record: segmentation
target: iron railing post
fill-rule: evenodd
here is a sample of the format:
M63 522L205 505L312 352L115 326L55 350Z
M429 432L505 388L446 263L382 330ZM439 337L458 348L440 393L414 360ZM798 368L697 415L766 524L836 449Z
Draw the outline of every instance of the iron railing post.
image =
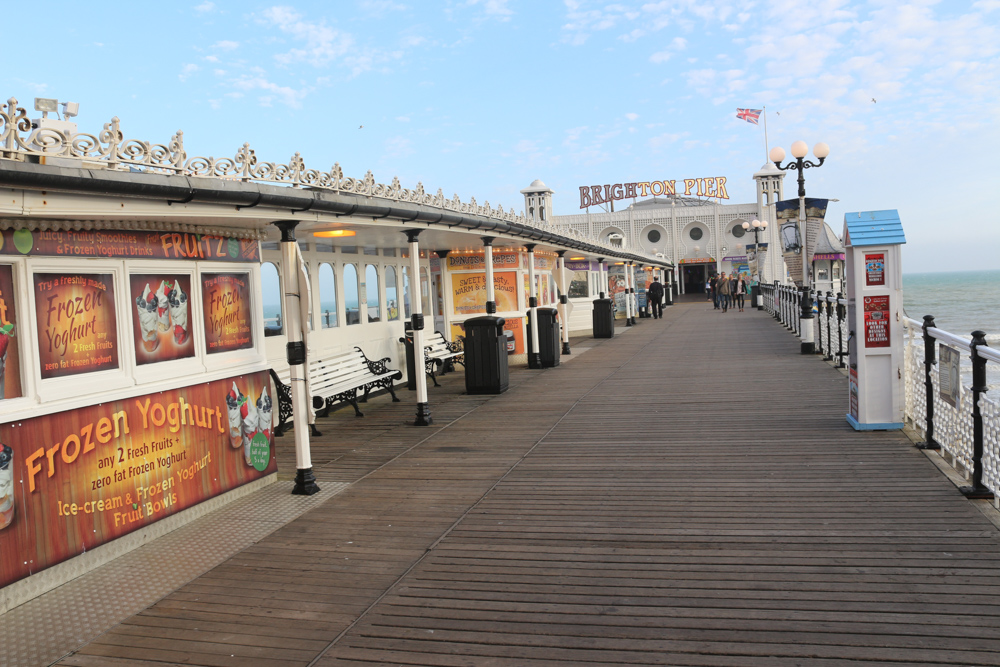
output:
M937 364L936 355L936 341L928 330L937 326L933 315L924 315L922 328L924 349L924 376L926 412L926 426L924 440L916 445L921 449L940 450L940 445L934 439L934 396L932 378L932 367Z
M832 291L827 291L825 299L826 303L827 346L827 353L823 360L828 361L834 361L834 356L832 342L831 324L832 322L834 312L833 295Z
M979 355L978 347L988 347L984 331L978 330L972 332L971 350L972 370L972 384L973 404L972 408L973 430L973 460L972 485L960 489L967 498L976 499L993 499L993 493L982 484L983 468L984 431L980 403L982 396L988 389L986 381L986 358Z
M778 281L774 281L772 287L773 302L772 305L772 315L777 321L781 322L780 313L780 297Z
M838 324L838 360L837 368L845 368L844 356L845 356L843 344L843 322L846 315L846 307L841 303L843 296L841 292L838 292L836 309Z

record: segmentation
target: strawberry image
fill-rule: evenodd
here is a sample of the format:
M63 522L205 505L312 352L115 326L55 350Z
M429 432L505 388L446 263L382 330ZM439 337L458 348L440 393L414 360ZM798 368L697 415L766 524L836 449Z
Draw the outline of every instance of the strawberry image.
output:
M0 358L5 358L11 337L13 336L13 324L7 324L0 328Z
M248 415L249 405L245 396L240 398L240 410L241 418L245 419Z

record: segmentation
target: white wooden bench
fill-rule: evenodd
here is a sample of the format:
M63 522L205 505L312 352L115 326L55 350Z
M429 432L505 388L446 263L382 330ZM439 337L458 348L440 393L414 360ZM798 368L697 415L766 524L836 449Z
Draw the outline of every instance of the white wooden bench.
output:
M359 346L351 350L322 359L311 360L308 365L309 390L313 400L313 408L324 418L335 404L342 401L351 403L358 417L364 416L358 405L358 391L363 389L362 403L373 389L384 388L388 390L394 402L399 401L394 391L393 382L402 378L401 371L388 368L389 357L375 361L369 360ZM292 416L290 381L290 371L286 369L280 374L272 370L271 374L275 384L279 407L279 423L275 430L275 435L281 435Z
M442 376L449 370L453 370L455 362L464 365L464 350L463 339L454 342L446 340L441 332L435 332L429 334L424 346L425 354L425 366L426 372L432 379L435 386L439 386L435 376L435 367L440 367Z

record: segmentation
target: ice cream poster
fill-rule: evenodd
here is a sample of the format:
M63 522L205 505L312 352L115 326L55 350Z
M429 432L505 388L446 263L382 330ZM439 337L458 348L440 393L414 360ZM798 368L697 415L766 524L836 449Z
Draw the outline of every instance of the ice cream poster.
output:
M20 368L19 340L16 335L16 299L14 290L12 266L8 265L0 265L0 399L14 398L22 396Z
M114 283L113 274L35 273L34 278L36 316L41 378L45 379L119 368L119 350Z
M190 322L190 303L191 281L189 275L161 274L133 274L129 276L135 356L137 365L193 357L195 353Z
M253 348L252 322L252 312L250 294L250 273L203 273L202 278L202 294L204 321L207 353L211 354Z
M39 417L0 427L0 587L275 471L271 427L275 405L267 372L258 372Z

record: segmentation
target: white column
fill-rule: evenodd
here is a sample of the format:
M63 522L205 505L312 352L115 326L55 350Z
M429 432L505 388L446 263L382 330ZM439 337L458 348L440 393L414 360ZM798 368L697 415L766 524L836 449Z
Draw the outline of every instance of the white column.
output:
M414 366L417 403L417 411L414 425L423 426L432 424L432 419L429 410L425 368L424 335L424 318L422 310L421 283L418 236L421 230L410 230L406 232L409 244L409 253L411 278L410 282L411 322L414 350Z
M632 326L633 322L632 317L632 303L631 299L632 283L630 268L630 263L623 263L623 270L626 286L624 299L626 308L626 326Z
M289 365L293 412L293 424L296 458L296 476L292 492L296 495L311 495L320 491L312 471L310 441L308 393L306 385L305 350L302 325L302 301L299 277L298 249L294 232L297 221L284 221L275 223L281 231L282 273L284 290L285 314L284 324L288 341L287 354Z
M534 252L535 244L527 244L529 269L529 309L531 326L530 336L532 353L528 356L529 368L541 368L539 344L537 306L537 298L535 282L535 259Z
M558 268L560 277L561 293L559 300L560 317L562 328L562 354L570 354L568 318L569 314L568 303L568 288L567 275L565 267L564 251L560 251L558 259Z
M485 277L486 300L486 313L493 316L496 312L495 290L493 266L493 251L492 244L494 237L483 236L482 240L484 247Z

